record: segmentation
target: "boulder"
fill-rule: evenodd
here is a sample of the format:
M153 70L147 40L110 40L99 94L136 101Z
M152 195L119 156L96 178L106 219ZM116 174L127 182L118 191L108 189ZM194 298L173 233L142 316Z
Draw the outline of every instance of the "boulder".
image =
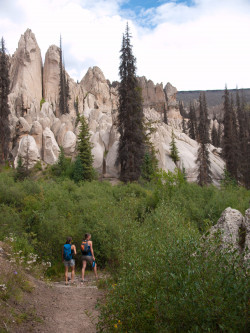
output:
M45 163L49 164L53 164L57 162L60 151L59 147L55 139L53 132L48 128L46 128L43 132L43 159Z
M70 156L72 156L73 155L75 151L77 138L75 134L71 131L67 131L64 136L64 137L63 141L62 146L64 150L65 155Z
M240 239L241 239L241 235L244 224L244 218L242 214L237 210L230 207L227 207L223 212L221 216L216 225L213 226L210 230L211 235L216 234L214 233L219 232L222 244L222 248L224 248L228 246L232 246L233 249L238 249L236 250L242 251Z
M37 162L40 158L40 155L35 140L32 136L28 135L24 136L23 136L19 143L17 154L14 161L14 166L17 167L18 161L18 160L21 156L23 164L26 164L28 168L32 168Z
M18 120L17 124L16 125L16 131L19 136L21 136L25 134L29 134L31 127L31 125L22 117L21 116Z
M40 157L42 157L42 143L43 129L41 124L37 121L35 121L32 126L30 133L34 138L36 142L38 149Z
M246 210L245 215L244 227L245 235L245 242L244 247L245 253L244 259L250 261L250 208ZM250 263L249 261L249 265L250 267Z

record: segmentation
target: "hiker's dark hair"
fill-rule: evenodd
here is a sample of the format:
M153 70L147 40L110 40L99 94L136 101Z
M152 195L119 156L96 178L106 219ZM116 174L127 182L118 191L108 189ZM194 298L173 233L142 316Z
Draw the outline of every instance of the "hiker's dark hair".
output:
M90 236L92 235L90 233L86 233L85 236L85 240Z
M67 237L66 242L66 244L70 244L71 240L72 242L72 237Z

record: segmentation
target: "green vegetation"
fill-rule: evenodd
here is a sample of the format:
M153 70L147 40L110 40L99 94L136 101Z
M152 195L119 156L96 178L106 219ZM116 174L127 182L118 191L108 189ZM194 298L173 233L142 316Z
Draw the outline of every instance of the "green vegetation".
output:
M0 212L1 218L0 241L12 232L14 239L15 252L22 250L27 258L29 254L38 255L40 261L52 262L46 273L51 276L60 273L63 268L61 262L61 247L67 236L71 235L78 251L84 232L90 232L93 236L95 253L99 267L106 267L110 272L111 278L101 285L108 290L105 304L101 306L101 316L98 330L102 332L245 332L247 323L248 283L246 269L235 253L222 253L216 250L218 244L206 241L201 237L216 222L225 208L229 206L244 213L249 205L250 192L243 188L225 182L220 190L213 186L201 187L196 184L187 183L181 171L177 169L175 173L158 172L150 182L140 185L135 183L113 186L107 182L75 182L66 177L42 178L35 182L28 178L20 182L14 181L12 169L0 173Z
M40 102L40 111L42 109L42 105L46 102L44 98L42 98Z
M177 148L175 140L175 136L172 128L172 132L171 137L172 138L170 144L170 149L171 153L170 156L175 164L180 160L178 148Z

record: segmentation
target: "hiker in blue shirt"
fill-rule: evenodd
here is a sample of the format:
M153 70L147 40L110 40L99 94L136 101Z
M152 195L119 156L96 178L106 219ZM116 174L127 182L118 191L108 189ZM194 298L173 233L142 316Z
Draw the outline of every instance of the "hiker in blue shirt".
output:
M85 235L85 239L83 240L81 245L82 259L82 277L81 282L85 281L84 280L85 271L87 263L88 262L90 263L94 271L96 279L98 278L97 273L97 266L95 260L94 254L92 241L90 240L91 238L91 234L87 233Z
M68 285L68 270L70 266L71 268L71 280L72 284L74 282L75 272L75 264L74 255L76 255L76 249L75 245L72 245L72 237L67 237L66 242L63 247L62 250L62 258L65 268L65 284Z

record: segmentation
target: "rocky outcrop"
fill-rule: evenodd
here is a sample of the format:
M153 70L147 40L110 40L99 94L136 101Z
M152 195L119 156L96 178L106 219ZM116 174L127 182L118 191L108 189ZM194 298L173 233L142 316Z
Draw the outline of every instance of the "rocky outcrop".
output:
M45 100L51 103L54 107L55 108L57 103L59 99L59 82L60 76L59 78L60 71L59 67L60 59L60 48L54 45L50 46L46 53L45 58L43 73L43 91Z
M42 61L41 52L36 40L35 36L30 29L27 29L23 36L22 35L18 44L18 48L11 59L10 76L11 85L10 86L11 93L9 97L11 102L11 109L12 113L18 116L23 116L28 113L34 114L38 109L39 104L42 97ZM31 106L33 103L33 109Z
M145 76L138 78L139 84L142 90L143 107L148 108L153 108L157 111L161 113L163 112L165 106L167 109L166 97L163 88L163 84L157 84L155 85L153 81L149 80L147 80Z
M116 163L119 138L116 123L118 104L118 83L109 84L102 72L98 67L89 68L86 74L80 82L76 83L66 74L69 83L70 95L68 114L61 115L58 107L59 93L59 48L54 45L50 46L46 54L43 72L43 91L46 102L40 105L42 97L42 66L40 50L32 32L28 29L20 40L16 51L11 61L11 92L9 96L11 111L10 121L11 133L12 155L14 159L25 151L25 141L22 141L24 137L28 137L34 153L31 161L35 161L41 158L45 163L52 164L57 161L59 153L59 146L63 147L66 156L74 158L76 154L76 145L79 128L77 124L77 115L84 115L88 123L93 146L92 153L94 157L94 166L99 173L108 177L118 177L119 169ZM173 171L177 167L170 157L171 132L173 128L176 139L176 143L180 157L179 168L185 167L188 180L195 181L197 176L196 160L198 144L183 133L181 124L182 120L176 100L177 89L169 83L163 88L163 84L155 84L150 80L142 77L138 78L142 91L144 113L147 120L152 121L156 131L151 135L151 140L156 149L160 168ZM220 150L210 145L208 149L210 154L212 175L215 183L220 179L224 168L224 163L220 156ZM164 107L167 111L168 125L163 122L163 113Z
M211 228L210 232L213 234L219 231L221 234L221 239L223 247L230 245L232 245L234 249L240 250L240 231L241 231L243 227L244 219L243 215L237 210L230 207L229 207L224 210L224 211L221 216L216 225Z
M238 210L227 207L223 212L221 216L216 225L213 226L210 230L210 237L217 233L220 238L222 249L233 251L236 250L239 254L243 253L245 261L250 259L250 209L247 209L245 213L245 218Z
M107 112L111 110L112 108L112 104L110 96L110 89L107 81L104 76L102 71L97 67L96 66L94 67L89 69L83 79L81 80L80 85L87 93L89 95L93 95L94 99L92 98L93 103L91 103L88 99L88 103L92 108L97 109L101 108L102 112Z

